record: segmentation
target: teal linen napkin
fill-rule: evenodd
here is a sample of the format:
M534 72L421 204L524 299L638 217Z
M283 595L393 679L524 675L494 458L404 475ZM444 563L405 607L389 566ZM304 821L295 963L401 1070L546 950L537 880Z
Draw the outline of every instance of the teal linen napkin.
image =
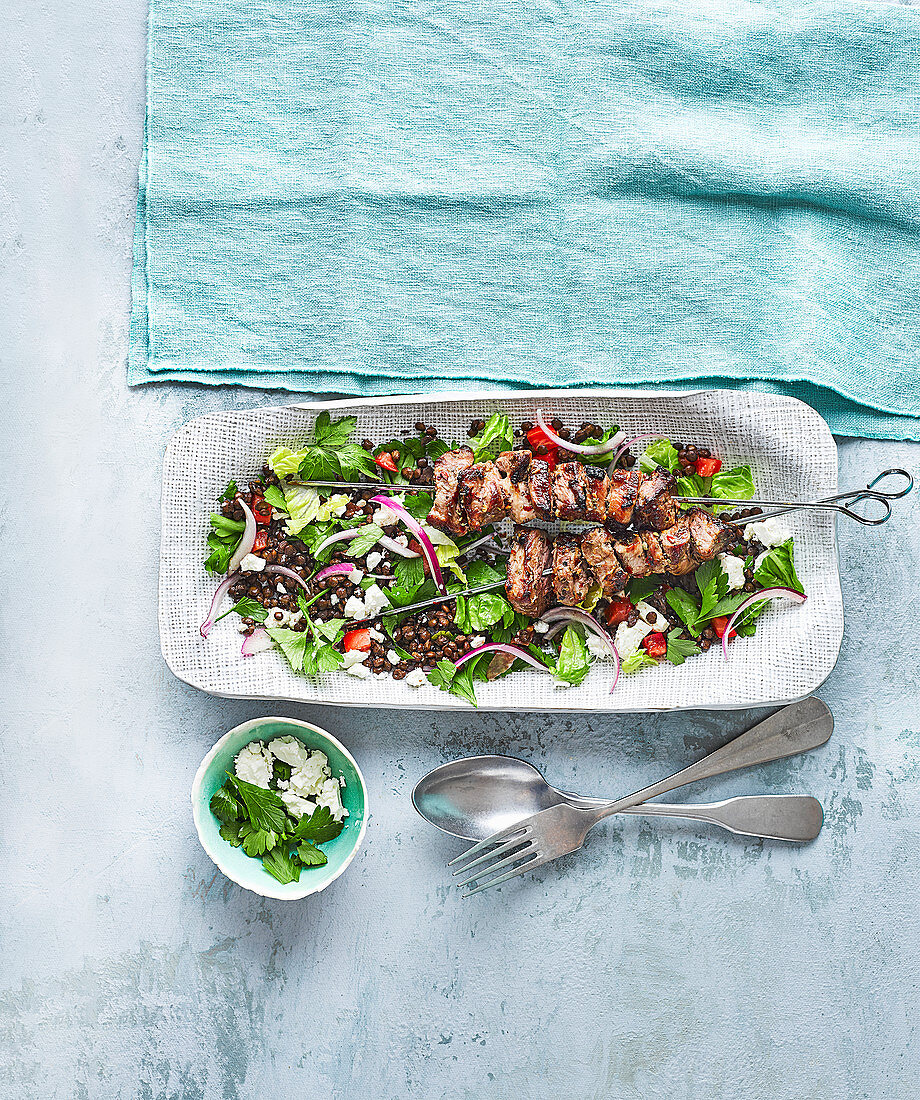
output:
M920 12L896 6L720 0L588 0L562 5L552 0L150 0L147 131L137 222L129 381L183 380L368 395L476 386L725 385L779 389L814 403L838 433L920 440Z

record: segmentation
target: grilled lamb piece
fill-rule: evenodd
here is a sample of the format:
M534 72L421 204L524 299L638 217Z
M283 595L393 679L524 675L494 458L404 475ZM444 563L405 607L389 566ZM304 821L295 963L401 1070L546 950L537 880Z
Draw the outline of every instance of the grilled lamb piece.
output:
M630 576L639 577L650 575L654 571L651 563L648 559L643 540L638 533L625 540L614 543L614 548L619 561Z
M587 522L605 523L607 516L608 481L605 471L596 466L587 465L583 467L586 482L585 489L585 505L583 517Z
M579 462L573 461L558 464L552 472L552 490L556 518L560 520L579 520L584 518L586 505L587 479L584 466Z
M642 477L639 488L634 518L639 527L660 531L672 526L677 519L678 507L671 496L676 486L676 478L666 470L658 468L651 474Z
M607 520L626 526L630 523L638 495L641 475L637 469L630 470L615 470L609 475L608 482L607 509Z
M740 540L740 535L737 528L699 508L690 508L687 513L693 550L697 558L701 561L711 560Z
M646 532L643 536L648 558L655 573L667 573L677 576L690 572L698 562L694 554L690 528L690 521L687 515L681 515L675 524L662 532Z
M553 570L553 589L556 602L567 605L575 605L582 602L590 590L593 578L586 567L577 539L567 536L558 536L554 541L552 566Z
M554 511L552 474L549 464L545 460L535 457L530 462L528 481L529 494L537 516L542 519L553 519Z
M453 451L446 451L436 462L434 468L435 497L433 506L427 518L432 526L461 535L467 532L462 513L458 511L458 480L461 473L473 465L474 455L470 448L465 446Z
M515 530L514 542L507 569L506 596L516 612L538 618L549 605L553 578L541 575L550 565L552 554L550 541L546 532L538 528L519 528Z
M518 524L531 522L536 516L536 511L530 496L528 481L532 455L528 450L501 452L495 463L501 478L501 486L511 518Z
M581 539L580 546L582 554L597 581L601 584L603 597L609 598L624 589L630 575L624 570L616 556L613 538L605 528L599 527L586 532Z
M498 470L494 462L489 461L475 464L459 474L458 487L457 509L470 530L477 530L503 517L505 513L505 500Z

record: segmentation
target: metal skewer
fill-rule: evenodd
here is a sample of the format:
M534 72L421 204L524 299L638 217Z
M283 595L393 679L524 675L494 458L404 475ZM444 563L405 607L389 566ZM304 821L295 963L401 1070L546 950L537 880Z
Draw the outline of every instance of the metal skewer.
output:
M802 509L835 511L865 525L878 525L887 521L891 514L890 501L906 496L914 486L914 477L902 468L892 468L881 472L865 489L856 489L811 502L674 496L675 501L686 504L768 508L772 510L750 519L758 521ZM415 492L424 491L432 487L407 484L390 484L383 482L345 482L313 480L293 482L299 485L316 488L383 489L389 492ZM853 510L852 506L865 500L877 501L882 507L881 515L868 516ZM898 491L886 491L874 489L880 482L889 477L906 478L906 486Z

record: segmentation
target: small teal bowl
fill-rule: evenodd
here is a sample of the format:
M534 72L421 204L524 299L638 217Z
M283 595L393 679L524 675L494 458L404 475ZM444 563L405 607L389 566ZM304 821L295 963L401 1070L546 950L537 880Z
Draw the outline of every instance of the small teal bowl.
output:
M310 723L283 717L263 717L246 722L229 731L216 743L201 763L192 785L191 795L194 820L202 846L223 874L242 887L262 896L284 900L298 900L322 890L343 873L358 851L365 835L367 814L367 795L365 782L357 763L344 746L327 732ZM233 769L235 757L244 746L255 740L265 741L288 735L298 738L307 748L321 750L328 758L333 776L344 776L346 785L342 792L342 803L348 811L343 831L333 840L321 845L329 860L322 868L303 868L299 882L281 884L265 871L260 859L247 856L241 848L235 848L220 836L220 823L210 810L210 799Z

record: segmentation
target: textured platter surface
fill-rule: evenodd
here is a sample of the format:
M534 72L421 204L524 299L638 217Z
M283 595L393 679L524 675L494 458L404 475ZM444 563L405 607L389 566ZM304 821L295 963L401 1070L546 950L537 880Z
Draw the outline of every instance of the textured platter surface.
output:
M788 397L723 390L675 394L591 390L437 395L314 403L205 415L186 424L172 438L164 459L159 604L162 654L173 673L186 683L216 695L359 706L465 710L466 703L427 684L417 689L389 678L362 681L339 671L311 681L292 672L281 654L271 651L244 660L240 655L241 639L231 615L221 621L205 641L198 632L218 582L203 569L208 514L231 478L241 481L257 476L266 457L279 445L294 446L310 438L313 421L320 410L358 417L357 437L384 441L420 419L435 426L447 441L464 440L470 420L504 410L515 423L533 419L538 405L569 423L617 423L631 435L654 431L678 441L711 447L728 465L750 463L760 498L815 499L836 492L837 448L825 421L809 406ZM614 693L608 694L611 665L599 662L579 688L558 689L547 676L528 670L476 687L481 709L516 711L563 710L624 712L677 709L742 708L786 702L814 692L834 668L843 635L843 609L838 570L834 520L830 514L801 512L783 518L795 537L797 570L810 599L799 608L777 602L763 614L756 636L735 642L727 665L718 646L680 666L665 664L622 677Z

